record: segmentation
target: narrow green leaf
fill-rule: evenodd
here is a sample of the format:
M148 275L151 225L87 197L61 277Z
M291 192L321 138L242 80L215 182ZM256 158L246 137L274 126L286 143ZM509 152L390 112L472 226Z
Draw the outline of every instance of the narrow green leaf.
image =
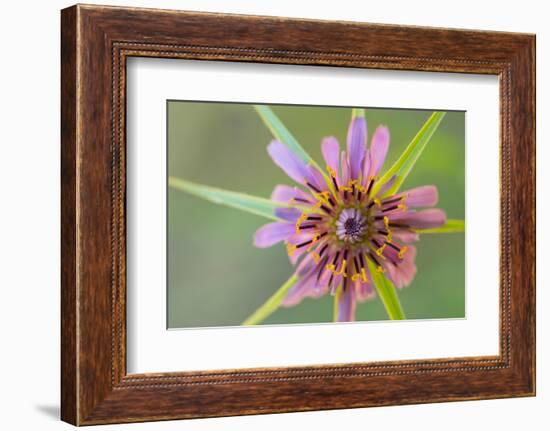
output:
M335 296L334 294L333 313L333 321L336 322L338 321L339 307L339 300L342 293L342 287L341 285L337 288Z
M278 207L292 207L282 202L277 202L267 199L249 195L243 193L225 190L198 184L174 177L169 177L169 186L175 189L186 192L214 203L224 205L245 211L274 220L280 220L274 213L274 209Z
M361 108L352 108L352 118L359 117L365 117L365 109Z
M254 105L255 109L264 123L275 138L284 144L304 162L304 163L313 165L324 174L324 172L310 155L305 150L288 130L281 121L269 107L264 105Z
M394 184L389 190L384 193L385 196L395 194L399 189L417 161L445 115L445 112L433 112L432 114L398 159L388 171L382 176L373 190L373 194L376 194L380 186L387 182L391 178L395 175L396 179Z
M324 178L330 191L334 193L334 190L331 178L327 174L309 154L304 149L288 130L280 120L267 105L254 105L255 109L264 123L275 138L285 145L305 163L317 168Z
M382 301L388 315L391 320L401 320L405 319L405 315L397 294L396 288L390 280L377 270L375 266L368 258L367 260L373 283L378 294Z
M456 233L465 231L465 224L464 220L448 219L444 225L437 228L425 229L414 229L418 232L423 234L426 233Z
M260 323L278 309L287 293L290 288L294 285L297 280L297 277L294 273L266 302L262 305L249 317L240 325L256 325Z

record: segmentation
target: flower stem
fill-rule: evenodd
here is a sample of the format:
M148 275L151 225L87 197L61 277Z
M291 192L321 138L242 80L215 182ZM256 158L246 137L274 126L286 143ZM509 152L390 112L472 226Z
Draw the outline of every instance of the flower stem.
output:
M378 294L382 301L389 318L392 320L404 320L406 317L398 297L396 289L392 282L386 277L382 273L378 272L374 265L369 261L368 263L374 285Z
M260 323L278 309L287 293L290 288L294 285L297 280L297 276L293 274L273 295L250 316L240 325L256 325Z

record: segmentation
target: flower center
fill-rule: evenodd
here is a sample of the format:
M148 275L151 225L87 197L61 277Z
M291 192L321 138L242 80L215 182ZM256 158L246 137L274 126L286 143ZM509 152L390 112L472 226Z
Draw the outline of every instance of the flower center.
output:
M336 223L336 234L338 238L346 242L353 243L361 241L367 229L367 220L360 210L353 208L343 209L340 214Z

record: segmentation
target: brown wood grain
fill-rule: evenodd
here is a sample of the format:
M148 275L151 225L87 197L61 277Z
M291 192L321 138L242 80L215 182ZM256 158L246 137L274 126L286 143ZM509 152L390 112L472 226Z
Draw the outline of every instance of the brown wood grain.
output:
M75 425L358 407L535 395L535 389L535 59L535 39L534 35L340 22L78 5L62 11L62 92L61 96L62 116L62 329L62 419ZM501 136L501 220L501 225L500 336L500 356L493 357L440 358L430 360L257 369L126 375L125 159L126 149L126 58L133 56L331 66L493 74L500 76Z

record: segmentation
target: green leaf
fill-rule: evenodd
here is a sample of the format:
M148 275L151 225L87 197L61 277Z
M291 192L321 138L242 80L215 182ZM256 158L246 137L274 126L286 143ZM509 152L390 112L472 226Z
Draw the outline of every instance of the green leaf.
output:
M257 112L274 137L286 146L301 159L304 163L313 165L324 174L324 172L310 155L305 150L288 130L281 121L269 107L264 105L254 105L254 107Z
M382 301L388 315L391 320L401 320L405 319L405 315L397 294L396 288L390 280L380 272L378 272L376 266L368 258L367 260L373 283L378 294Z
M278 207L298 207L286 204L282 202L278 202L267 199L249 195L242 193L220 189L194 183L181 179L173 177L169 177L169 186L175 189L186 192L214 203L231 207L245 211L274 220L280 220L274 213L274 209Z
M465 224L464 220L448 219L446 223L438 228L422 229L415 229L416 232L424 234L425 233L450 233L465 232Z
M287 293L290 288L294 285L298 278L294 273L266 302L262 305L249 317L240 325L256 325L260 323L278 309Z
M373 191L374 196L381 185L385 184L391 178L395 175L397 177L393 186L383 194L385 197L396 193L403 183L417 161L445 115L445 112L433 112L432 114L398 159L393 165L379 180Z
M341 296L342 292L342 287L341 285L337 288L336 293L334 296L333 311L333 321L336 322L338 321L339 307L339 300Z

